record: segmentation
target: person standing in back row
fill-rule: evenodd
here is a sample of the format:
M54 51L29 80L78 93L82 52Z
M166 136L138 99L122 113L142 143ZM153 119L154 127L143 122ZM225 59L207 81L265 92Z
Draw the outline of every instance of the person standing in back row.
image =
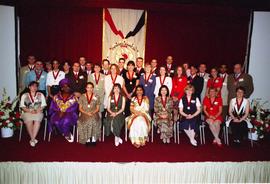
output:
M254 88L252 76L242 71L242 65L238 63L234 65L234 73L228 76L228 86L227 84L228 90L228 100L230 101L231 99L236 97L236 93L235 92L237 87L243 87L245 90L245 98L249 98L253 92L254 90Z

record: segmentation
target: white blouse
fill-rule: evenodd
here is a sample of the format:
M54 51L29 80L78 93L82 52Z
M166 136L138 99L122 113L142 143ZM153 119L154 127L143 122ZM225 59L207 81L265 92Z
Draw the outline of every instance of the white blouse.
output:
M245 98L243 98L243 101L239 109L238 110L236 98L232 98L234 99L231 99L230 104L230 108L231 106L230 112L231 112L235 111L239 116L241 112L244 113L245 113L247 105L249 102L249 100Z
M161 86L160 77L161 76L157 77L156 78L156 84L154 92L156 98L158 96L159 90ZM166 77L164 82L164 86L165 85L167 86L169 90L169 94L171 94L172 86L172 78L170 77Z
M61 80L65 78L65 73L63 71L59 71L58 76L57 73L58 72L51 71L47 74L46 85L47 86L59 85L59 83ZM54 74L56 76L57 74L57 76L55 80L54 78Z
M113 83L111 76L112 75L107 75L105 76L104 85L105 90L104 103L104 107L107 108L108 100L109 97L114 84ZM122 87L123 87L124 81L123 77L119 75L117 75L117 77L115 81L115 83L119 83L121 86Z
M20 104L20 108L24 108L25 107L30 109L34 109L35 110L41 107L42 107L42 108L46 106L46 100L44 96L41 92L37 92L35 96L33 96L33 102L32 100L29 94L30 93L24 93L21 98Z

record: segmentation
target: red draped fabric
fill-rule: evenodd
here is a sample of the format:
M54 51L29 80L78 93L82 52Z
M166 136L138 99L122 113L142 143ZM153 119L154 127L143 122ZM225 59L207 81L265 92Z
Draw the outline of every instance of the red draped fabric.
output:
M20 18L21 59L24 63L28 54L32 54L44 61L50 60L55 58L61 61L67 59L71 60L72 62L77 61L80 56L84 56L91 61L96 62L100 62L102 55L102 8L96 8L83 9L79 8L50 8L25 9L21 11Z
M20 23L21 53L22 62L25 63L25 59L28 54L33 54L44 61L56 58L60 60L67 59L74 61L78 60L78 56L84 56L89 60L96 63L101 61L102 51L102 7L137 8L148 10L147 19L146 50L146 60L149 61L153 58L158 58L159 64L163 64L167 55L173 55L176 63L179 64L186 61L195 64L202 62L208 63L209 67L218 65L222 63L226 63L230 65L235 62L244 62L248 34L249 12L248 8L242 8L222 6L214 6L184 5L168 3L156 3L152 5L148 3L134 3L134 2L113 4L105 3L93 3L83 4L80 0L81 4L65 6L66 5L56 6L48 5L30 6L26 4L21 4L19 9Z

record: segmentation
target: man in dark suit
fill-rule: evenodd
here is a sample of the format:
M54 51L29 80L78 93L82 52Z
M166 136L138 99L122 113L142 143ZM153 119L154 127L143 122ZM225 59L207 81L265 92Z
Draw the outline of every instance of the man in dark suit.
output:
M189 84L193 85L195 89L195 93L194 93L196 96L197 97L201 100L202 100L204 99L200 99L201 91L202 93L204 83L204 79L201 77L197 75L197 68L195 66L191 66L190 69L191 74L188 78L188 84Z
M173 57L171 56L167 56L166 61L166 75L170 77L173 77L175 73L175 67L173 63Z
M157 67L158 64L157 59L152 59L151 62L151 71L152 75L154 72L157 76L159 73Z
M84 57L80 57L79 59L80 69L84 72L86 69L86 58Z
M142 57L138 57L136 60L136 66L135 71L138 77L140 77L142 73L145 73L145 71L143 67L143 58Z
M105 75L111 74L110 73L110 61L107 59L103 59L102 62L102 68L101 73Z
M123 77L123 74L127 72L128 71L124 68L125 64L125 59L123 58L119 58L118 65L120 73L119 75Z
M81 70L80 69L80 64L77 62L76 62L73 64L72 71L67 74L66 75L65 77L69 80L70 84L70 87L73 92L75 96L80 97L83 92L84 94L87 81L87 77L86 73Z
M236 88L240 87L240 86L245 88L245 98L249 98L253 92L254 90L253 80L251 75L248 74L243 72L242 68L242 64L238 63L234 65L234 73L229 75L227 80L228 96L228 103L229 103L231 99L236 97Z

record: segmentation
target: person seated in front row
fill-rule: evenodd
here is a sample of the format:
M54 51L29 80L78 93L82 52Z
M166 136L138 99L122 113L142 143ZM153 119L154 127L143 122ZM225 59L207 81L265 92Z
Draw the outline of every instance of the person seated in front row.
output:
M179 103L179 107L180 113L182 116L182 118L180 124L180 129L184 130L184 131L187 135L189 138L190 142L193 146L197 146L197 142L195 139L195 133L196 123L197 123L199 119L199 115L201 110L201 105L198 97L195 96L197 95L194 95L195 90L193 86L189 84L189 85L186 86L185 90L185 94L182 98Z
M135 90L135 92L136 96L131 99L131 103L130 107L131 115L126 118L127 123L128 125L129 133L129 137L133 145L138 148L145 145L146 144L146 140L148 140L148 135L151 129L151 118L149 114L149 102L148 98L144 95L144 90L142 86L138 85Z
M244 99L245 92L245 88L241 87L237 87L239 88L236 88L236 98L231 99L229 107L229 113L230 117L228 121L226 122L228 127L230 125L232 133L233 138L233 142L238 145L239 144L240 144L243 139L243 138L247 136L248 128L252 128L252 127L251 123L247 120L248 114L249 116L250 105L249 100L245 98Z
M125 122L125 116L124 112L126 104L126 99L123 94L121 89L121 85L119 83L115 83L117 84L114 84L110 95L108 101L107 110L107 114L105 124L104 123L105 128L106 136L109 136L111 131L114 134L115 138L115 146L120 146L118 145L123 143L123 142L120 136L122 128Z
M20 107L23 111L22 118L26 126L28 133L30 137L30 144L33 148L38 142L37 138L36 137L39 131L41 122L43 118L43 110L46 106L46 100L42 92L37 92L38 88L38 83L35 81L31 81L28 86L29 92L24 93L21 98L20 105Z
M78 121L78 127L79 143L88 145L96 145L96 140L97 140L101 138L101 118L99 114L100 104L100 97L93 93L94 89L94 84L90 82L89 81L86 85L86 93L85 93L80 97L78 102L79 104L79 111L81 112Z
M164 144L166 143L170 143L170 138L173 137L173 119L172 115L173 107L173 101L169 94L169 90L167 86L163 85L160 88L158 97L156 97L154 107L155 112L154 117L155 123L157 124L158 128L158 133L160 133L160 139L162 139Z
M63 79L59 82L60 88L60 92L56 95L54 97L51 103L49 111L50 119L49 123L48 124L48 132L51 133L52 131L53 126L55 126L60 133L69 141L67 142L73 142L74 140L74 135L71 134L70 129L77 123L78 117L78 100L76 96L74 95L69 86L69 80L67 79Z
M220 138L219 139L220 126L223 120L221 114L222 116L222 101L221 97L218 96L218 93L217 88L211 87L208 90L208 95L207 93L203 101L203 110L206 117L205 116L205 120L209 125L209 127L214 137L213 144L217 144L218 146L222 146L222 144Z

